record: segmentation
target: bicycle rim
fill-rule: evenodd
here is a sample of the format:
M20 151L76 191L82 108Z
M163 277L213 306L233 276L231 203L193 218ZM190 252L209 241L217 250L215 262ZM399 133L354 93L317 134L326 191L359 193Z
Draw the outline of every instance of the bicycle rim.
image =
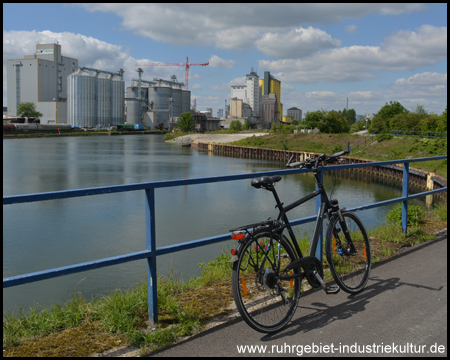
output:
M351 251L338 216L333 217L328 228L326 242L326 247L327 259L332 276L341 289L349 293L358 293L364 288L369 278L371 263L371 259L370 246L367 234L359 218L354 214L350 212L344 212L342 215L350 234L351 239L356 250L356 252Z
M296 258L295 253L290 244L285 237L280 238L272 235L272 240L268 231L253 235L239 250L239 259L234 263L232 280L233 294L237 307L243 319L255 330L266 333L270 333L278 331L285 327L294 314L299 300L300 292L300 278L282 281L278 277L280 271ZM279 253L281 262L278 264ZM294 269L296 274L300 269ZM263 260L266 259L263 267Z

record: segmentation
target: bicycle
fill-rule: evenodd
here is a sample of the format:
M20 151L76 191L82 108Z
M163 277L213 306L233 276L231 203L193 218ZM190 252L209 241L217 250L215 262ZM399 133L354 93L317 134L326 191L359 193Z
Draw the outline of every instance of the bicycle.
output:
M319 168L336 161L341 156L350 153L348 144L346 150L331 155L321 154L314 159L308 158L304 161L292 163L293 155L285 166L311 169L317 186L317 190L285 206L281 202L275 189L275 183L281 180L281 176L265 176L253 179L251 185L256 188L264 188L273 194L279 213L277 219L270 219L230 230L232 239L237 240L237 247L231 250L232 257L229 262L233 263L232 282L233 296L239 313L249 326L262 333L274 333L284 328L292 318L298 305L301 289L301 283L304 277L312 288L322 287L327 294L336 294L341 289L350 294L356 294L363 290L368 281L371 265L370 246L367 233L360 219L352 212L339 208L338 200L329 198L319 176ZM303 256L286 213L321 194L321 202L317 216L311 244L308 256ZM325 283L322 262L315 256L325 215L328 221L325 243L326 258L329 268L336 284L328 287ZM290 239L282 234L286 228Z

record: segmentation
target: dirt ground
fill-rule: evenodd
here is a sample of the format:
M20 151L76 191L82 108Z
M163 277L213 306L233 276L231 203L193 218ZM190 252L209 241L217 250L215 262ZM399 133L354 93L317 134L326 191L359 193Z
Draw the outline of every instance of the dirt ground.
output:
M191 141L195 143L202 142L207 143L211 142L216 143L229 143L243 139L253 136L263 136L268 134L266 133L241 133L237 134L191 134L179 137L174 139L167 142L186 144L187 143L191 143Z

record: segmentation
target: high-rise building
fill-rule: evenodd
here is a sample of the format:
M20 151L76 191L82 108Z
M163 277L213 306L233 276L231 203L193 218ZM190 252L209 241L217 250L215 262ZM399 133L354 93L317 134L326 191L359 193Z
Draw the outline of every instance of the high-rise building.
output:
M278 114L276 118L277 120L281 120L283 112L283 105L281 102L281 82L274 77L268 71L264 71L264 78L259 80L259 85L261 86L263 95L266 96L272 93L276 94Z
M245 75L245 85L235 85L231 86L231 99L241 99L243 103L249 105L252 111L252 116L257 119L260 115L261 109L261 98L262 94L261 89L259 85L259 77L252 67L250 74Z
M17 108L20 103L27 102L34 102L37 111L44 115L40 118L42 124L67 123L67 76L78 69L78 60L73 58L62 56L61 49L61 45L53 43L49 44L37 44L35 54L29 55L25 55L23 59L15 59L7 60L7 98L8 116L18 116L17 112Z

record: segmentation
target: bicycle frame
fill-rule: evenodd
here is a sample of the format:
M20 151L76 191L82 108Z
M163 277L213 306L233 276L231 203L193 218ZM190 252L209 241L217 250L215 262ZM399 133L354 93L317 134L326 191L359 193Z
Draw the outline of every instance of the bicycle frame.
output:
M281 201L275 189L275 183L281 180L281 176L265 176L253 179L251 185L256 188L264 188L272 193L279 211L277 219L271 219L258 223L241 227L231 230L231 238L238 241L237 248L231 250L232 258L229 262L234 263L232 277L233 296L240 314L251 327L257 331L272 333L280 330L290 321L298 304L301 291L301 282L305 279L312 288L322 288L326 294L336 294L342 289L351 294L360 292L367 283L370 272L370 246L366 232L360 219L350 211L343 211L339 208L337 200L329 198L322 182L322 170L325 163L333 163L338 157L349 153L349 145L346 150L330 155L322 154L312 160L308 157L305 161L292 163L293 156L288 160L287 167L311 168L317 186L315 191L285 206ZM319 197L317 217L308 257L303 255L286 213L316 197ZM325 215L329 221L326 238L326 254L331 273L337 285L327 285L324 281L324 272L321 255L315 256L317 251L322 249L322 243L319 244ZM272 317L271 311L277 308L277 315ZM285 228L289 232L288 236L283 235ZM353 244L353 240L358 241L358 248Z
M312 171L318 188L319 189L288 205L283 206L274 187L270 189L275 199L277 206L280 211L276 222L279 223L281 219L284 223L283 225L273 230L273 231L282 233L285 228L287 228L290 237L299 258L303 258L303 256L289 221L287 217L286 213L308 201L320 195L321 197L321 202L317 216L314 229L313 238L309 252L309 256L315 256L319 240L319 236L322 228L324 216L326 213L328 217L329 210L338 211L338 205L332 205L329 200L323 185L319 177L318 171Z

